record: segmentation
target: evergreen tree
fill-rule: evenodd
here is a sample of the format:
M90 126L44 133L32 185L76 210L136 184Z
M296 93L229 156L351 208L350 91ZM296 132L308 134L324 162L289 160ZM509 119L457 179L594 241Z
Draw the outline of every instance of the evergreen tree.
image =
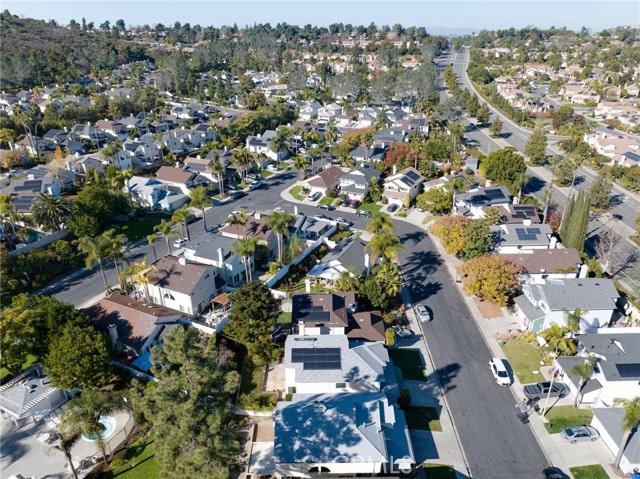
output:
M590 203L593 208L600 209L606 209L609 205L611 201L612 181L604 170L601 169L593 183L589 192L590 196Z
M544 161L546 157L547 137L543 129L537 128L530 136L525 147L525 153L535 165L541 165Z
M589 207L590 205L589 196L581 192L577 195L572 197L566 210L561 228L561 236L564 246L568 248L575 248L582 252L583 251L588 229L589 215Z

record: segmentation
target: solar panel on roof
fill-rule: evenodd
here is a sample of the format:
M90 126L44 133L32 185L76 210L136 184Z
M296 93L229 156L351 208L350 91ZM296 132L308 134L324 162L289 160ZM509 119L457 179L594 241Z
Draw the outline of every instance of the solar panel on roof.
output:
M621 364L616 364L616 368L621 378L628 378L626 379L636 378L640 377L640 363L623 363Z
M505 197L501 190L497 189L488 189L483 193L489 198L493 200L494 199L501 199Z
M419 179L419 175L416 172L412 171L408 171L406 174L406 176L415 181Z
M527 234L526 233L526 230L523 228L515 228L515 231L518 236Z
M303 370L330 370L341 369L341 363L340 348L293 348L291 352L291 361L294 363L303 363Z
M539 235L541 234L541 230L538 228L527 228L527 234L534 235Z

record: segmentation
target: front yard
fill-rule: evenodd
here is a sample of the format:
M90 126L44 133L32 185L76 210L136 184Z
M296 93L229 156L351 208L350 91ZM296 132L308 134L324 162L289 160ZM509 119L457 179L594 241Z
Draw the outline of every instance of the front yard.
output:
M572 406L557 406L549 409L545 417L549 421L546 425L547 432L551 434L556 434L567 428L575 426L590 425L593 415L592 411L587 409L579 409ZM553 404L553 399L550 399L549 403ZM541 401L541 407L545 404Z
M502 346L504 352L510 364L521 383L525 384L544 380L543 374L535 373L532 371L539 371L542 355L537 346L525 342L518 339L509 339Z
M295 199L299 201L303 201L306 197L306 196L302 191L303 187L300 185L296 185L290 189L290 193Z
M419 406L410 406L406 413L407 421L409 429L425 430L438 432L442 432L442 428L436 408Z
M609 476L602 466L598 464L593 465L583 466L569 468L574 478L575 479L608 479Z
M383 205L376 203L363 203L356 209L360 211L364 210L368 211L372 214L381 210L383 206Z
M118 223L113 226L117 234L124 234L130 243L135 242L149 235L154 233L154 226L160 223L162 219L168 218L168 215L157 214L153 214L148 216L143 216L133 219L126 223Z
M404 380L426 381L427 379L424 373L424 369L420 353L416 350L400 349L389 349L388 352L395 366L401 369Z

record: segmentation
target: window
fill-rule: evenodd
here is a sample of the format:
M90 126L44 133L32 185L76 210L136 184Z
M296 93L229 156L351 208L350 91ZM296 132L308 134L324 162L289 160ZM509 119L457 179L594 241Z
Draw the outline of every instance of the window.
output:
M336 383L336 388L338 389L342 389L346 388L346 383Z

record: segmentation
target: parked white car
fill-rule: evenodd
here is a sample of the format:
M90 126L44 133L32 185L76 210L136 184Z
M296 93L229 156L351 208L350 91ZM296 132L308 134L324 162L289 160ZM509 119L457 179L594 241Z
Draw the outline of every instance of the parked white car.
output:
M184 238L179 238L174 241L173 246L176 248L180 248L188 241Z
M417 304L415 308L417 314L419 319L423 322L427 322L431 321L432 318L430 313L426 306L422 304Z
M498 385L507 387L512 384L512 379L509 372L508 364L506 360L494 357L489 362L490 368L495 380Z

